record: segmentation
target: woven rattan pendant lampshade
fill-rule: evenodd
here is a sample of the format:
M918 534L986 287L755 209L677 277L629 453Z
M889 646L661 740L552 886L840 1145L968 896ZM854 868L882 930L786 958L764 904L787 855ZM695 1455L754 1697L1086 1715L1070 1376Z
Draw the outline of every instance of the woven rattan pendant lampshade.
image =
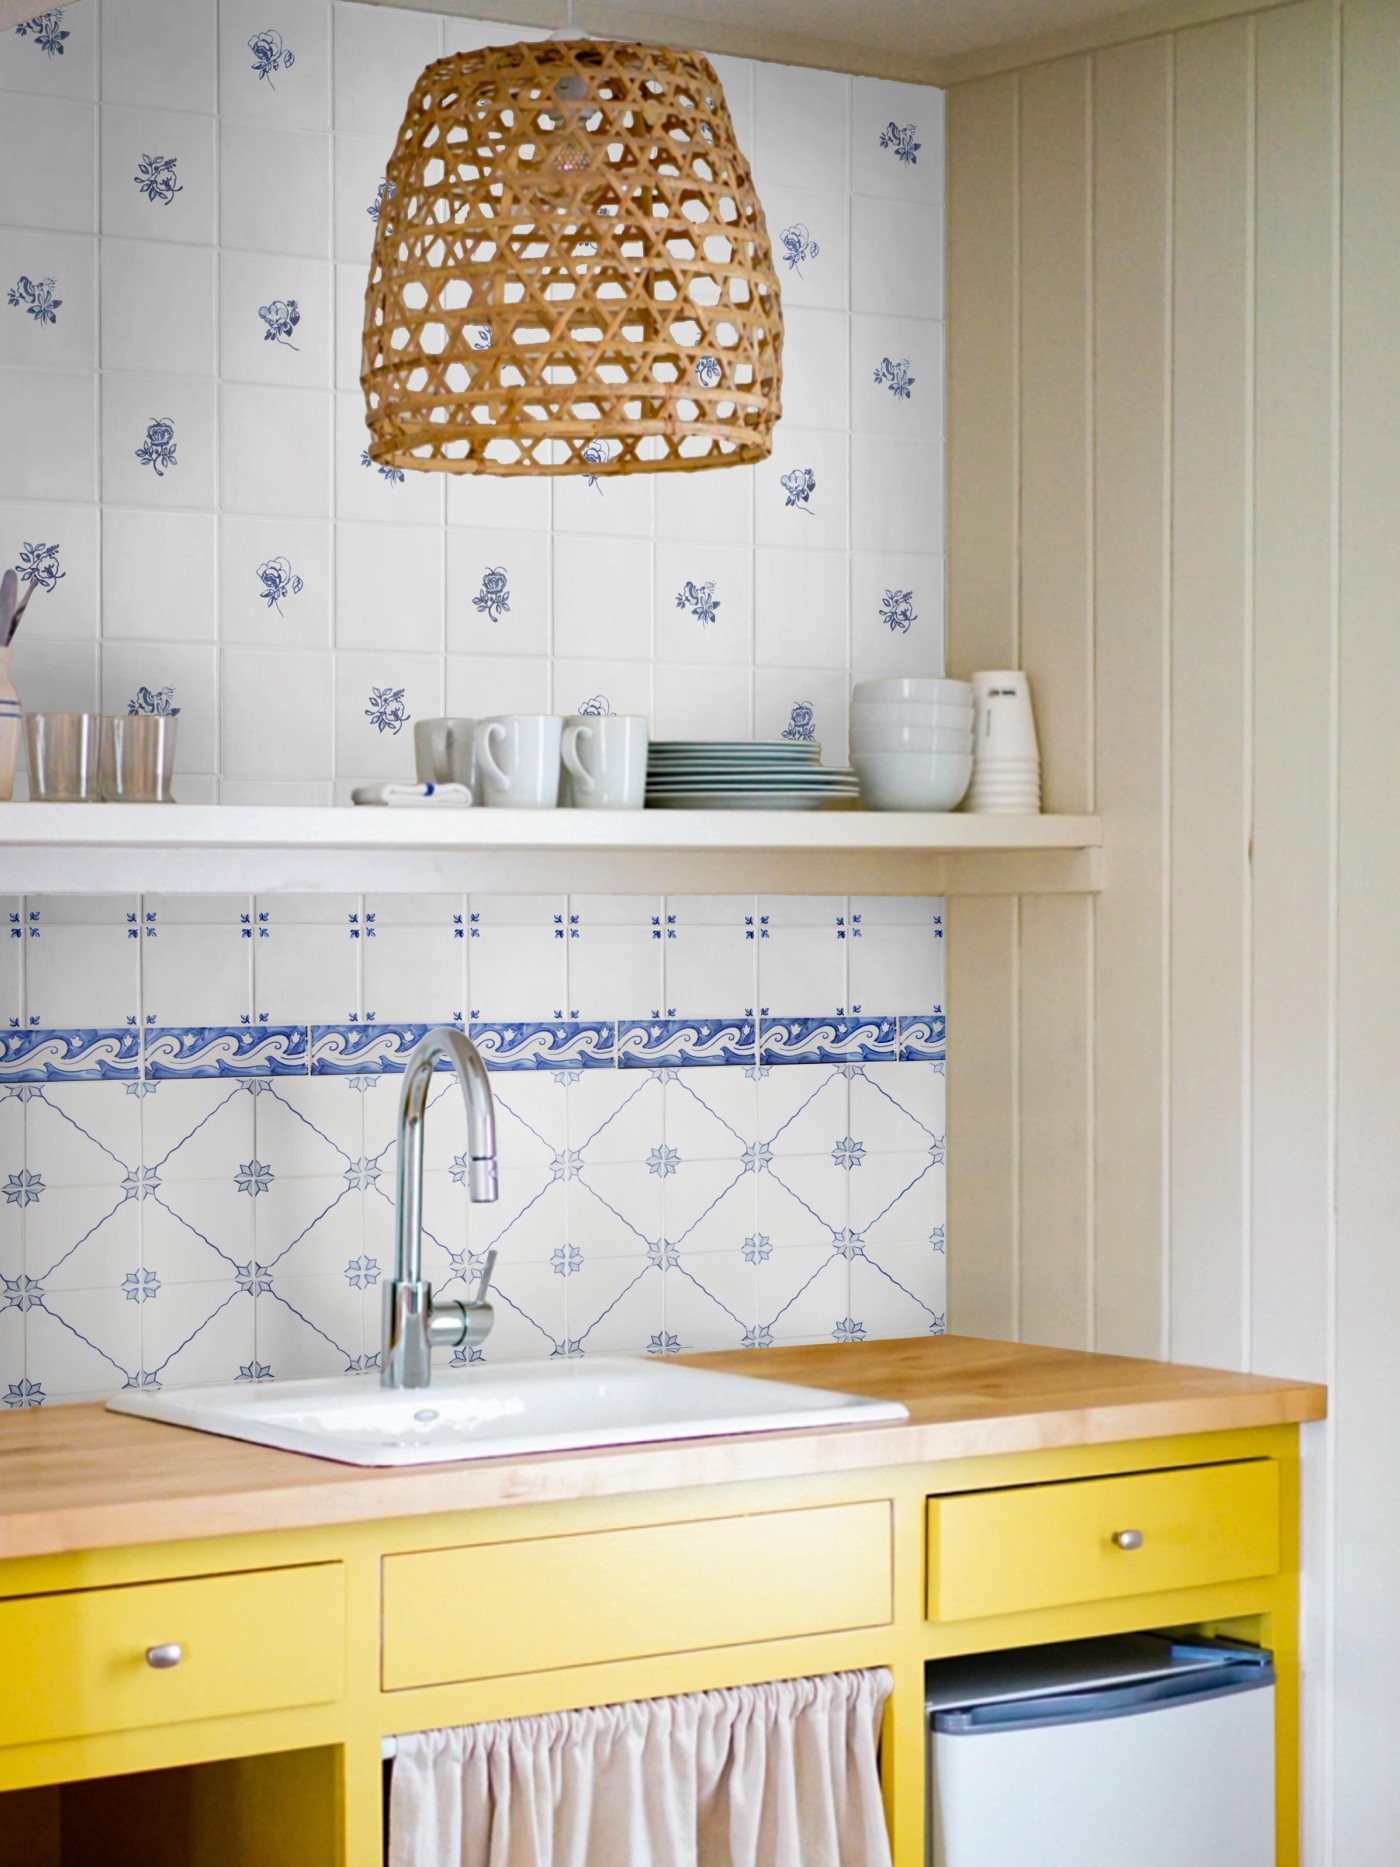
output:
M366 298L362 370L373 461L389 467L468 473L609 474L717 467L765 458L780 407L781 303L766 224L713 67L702 55L636 44L564 39L497 47L440 59L418 79L387 170Z

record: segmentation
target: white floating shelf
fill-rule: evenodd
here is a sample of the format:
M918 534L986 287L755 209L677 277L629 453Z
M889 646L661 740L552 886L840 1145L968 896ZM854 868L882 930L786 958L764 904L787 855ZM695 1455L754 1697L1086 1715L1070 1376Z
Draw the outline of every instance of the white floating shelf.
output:
M1040 816L1006 817L938 813L522 810L19 803L0 805L0 893L173 894L354 892L665 893L840 893L901 894L1086 892L1100 887L1102 825L1097 817Z

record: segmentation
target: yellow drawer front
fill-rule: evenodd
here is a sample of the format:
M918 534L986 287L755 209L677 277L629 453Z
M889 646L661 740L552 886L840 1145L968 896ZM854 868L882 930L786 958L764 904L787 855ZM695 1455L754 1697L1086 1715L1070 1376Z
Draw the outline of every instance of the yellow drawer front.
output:
M383 1679L386 1690L489 1678L890 1623L892 1611L890 1506L879 1502L611 1531L391 1556L383 1564ZM470 1604L446 1613L448 1603Z
M1279 1500L1277 1467L1272 1460L1253 1461L953 1495L928 1500L928 1615L931 1620L954 1621L1190 1587L1273 1574L1279 1562Z
M0 1601L0 1747L324 1702L341 1696L344 1677L344 1584L341 1564L327 1564ZM172 1645L180 1647L179 1663L160 1669L147 1660L148 1651Z

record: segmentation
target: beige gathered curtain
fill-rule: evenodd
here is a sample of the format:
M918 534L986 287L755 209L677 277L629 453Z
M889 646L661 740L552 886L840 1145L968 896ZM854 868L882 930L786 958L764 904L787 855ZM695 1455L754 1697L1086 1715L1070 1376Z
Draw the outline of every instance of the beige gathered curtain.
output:
M891 1867L878 1769L880 1719L893 1682L885 1669L836 1674L414 1734L400 1739L392 1774L390 1867Z

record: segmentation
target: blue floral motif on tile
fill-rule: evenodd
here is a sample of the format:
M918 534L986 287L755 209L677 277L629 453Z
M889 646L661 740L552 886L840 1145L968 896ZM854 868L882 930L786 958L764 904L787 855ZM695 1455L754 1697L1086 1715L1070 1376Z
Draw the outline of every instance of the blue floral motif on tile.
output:
M922 146L917 139L917 126L912 123L902 126L890 121L880 135L879 142L880 147L891 151L903 165L912 166L917 164L918 153Z
M402 1072L414 1048L431 1027L424 1024L403 1025L345 1024L341 1025L316 1025L311 1028L310 1066L312 1074L355 1076L375 1076L388 1072ZM444 1058L438 1068L450 1067Z
M662 1179L673 1176L677 1171L679 1156L678 1150L663 1143L650 1150L647 1159L649 1173Z
M145 1269L136 1269L124 1275L122 1285L123 1293L127 1301L140 1305L155 1299L158 1295L161 1287L158 1275L153 1271Z
M375 463L367 447L361 452L360 463L364 469L376 468L381 478L392 485L402 485L406 478L405 471L392 465Z
M0 1278L0 1308L26 1312L30 1309L44 1307L44 1290L40 1282L22 1273L14 1279Z
M601 717L608 716L613 712L607 696L598 694L581 701L576 710L581 717Z
M285 47L282 35L273 28L266 28L252 35L246 43L253 56L252 68L260 81L267 81L270 88L275 89L274 76L278 71L291 69L295 62L294 54Z
M711 354L704 354L699 357L695 365L695 376L701 387L711 389L718 387L722 379L722 368L717 358Z
M781 735L784 740L808 742L815 742L814 709L810 702L798 702L793 705L788 723Z
M139 158L138 172L132 179L139 192L153 205L171 206L176 194L183 192L183 185L177 181L177 157L144 154Z
M46 1189L42 1176L26 1169L8 1175L2 1190L6 1203L23 1208L31 1204L37 1204Z
M144 466L151 467L157 477L163 477L167 470L178 466L174 424L167 418L156 418L148 423L143 444L134 451L135 458Z
M760 1060L767 1064L828 1062L836 1064L853 1062L892 1061L896 1059L897 1029L894 1017L838 1016L829 1018L763 1018L760 1029Z
M742 1248L742 1255L745 1261L751 1264L767 1262L771 1256L772 1247L770 1237L762 1234L753 1234L745 1237Z
M508 574L503 567L487 567L482 574L481 587L477 595L472 599L473 607L492 622L498 622L510 609L510 594L508 586Z
M268 1191L275 1177L270 1167L255 1157L247 1162L240 1164L234 1176L235 1185L240 1192L254 1198Z
M20 22L14 29L17 38L29 38L34 46L49 57L62 56L65 52L65 43L71 35L62 25L63 15L60 9L49 9L29 20Z
M865 1144L847 1135L836 1143L832 1150L832 1161L838 1167L849 1172L859 1168L863 1164L866 1152Z
M492 327L488 324L483 324L468 328L470 345L473 350L479 352L487 349L491 346L492 338Z
M926 1015L900 1016L899 1021L899 1061L926 1061L941 1064L946 1060L946 1018L941 1011Z
M276 342L294 350L299 350L299 346L291 342L292 335L300 321L299 303L294 299L282 300L278 299L260 307L257 313L265 325L264 341Z
M810 501L816 487L816 475L810 467L794 468L781 476L780 483L786 494L785 505L807 515L813 515Z
M591 466L603 466L608 464L612 457L612 448L609 442L600 437L587 443L582 452L582 459ZM587 485L602 494L599 476L594 474L585 475Z
M259 564L256 574L260 588L260 596L269 609L275 609L282 615L282 602L289 597L300 594L304 587L302 578L294 573L288 559L280 555Z
M127 712L129 717L147 715L165 717L178 717L182 709L173 702L174 688L170 685L153 690L146 686L139 687L136 694L128 700Z
M620 1022L618 1029L618 1066L624 1069L660 1069L669 1066L716 1066L751 1064L755 1056L755 1026L752 1020L736 1019L694 1020L658 1020Z
M885 386L896 399L911 400L911 391L917 379L912 375L910 361L907 357L894 361L885 356L872 374L875 386Z
M52 276L36 282L24 275L7 291L8 304L25 312L41 326L57 325L57 312L64 302L55 296L55 281Z
M551 1267L556 1275L566 1278L575 1274L580 1270L583 1262L583 1253L574 1245L565 1245L555 1249L551 1255Z
M343 1174L348 1189L352 1191L365 1191L374 1189L382 1176L382 1169L375 1158L362 1157L352 1161Z
M369 1288L378 1284L381 1274L377 1260L364 1254L347 1262L344 1274L348 1284L355 1288Z
M647 1353L653 1355L662 1355L677 1354L681 1353L679 1339L675 1334L664 1331L650 1336L647 1347Z
M134 1079L140 1075L141 1032L134 1028L77 1028L71 1029L37 1028L0 1032L0 1083Z
M158 1167L137 1165L128 1170L121 1183L126 1199L139 1202L158 1193L162 1184Z
M866 1329L863 1322L847 1317L838 1321L831 1332L833 1340L844 1343L862 1342L866 1337Z
M259 1025L223 1027L155 1027L145 1033L145 1076L150 1081L202 1078L254 1079L308 1074L307 1027Z
M374 200L366 209L367 215L378 224L382 208L387 201L393 200L396 194L396 185L386 179L381 179L377 187Z
M385 686L372 688L368 697L369 703L364 711L365 716L380 733L398 734L411 717L406 706L403 688L395 689Z
M802 278L801 267L803 263L817 258L821 250L804 223L798 222L785 227L780 234L782 256L789 269Z
M676 608L688 612L704 626L708 627L716 621L716 613L721 604L715 593L715 582L709 581L699 584L688 580L676 595Z
M27 1408L43 1406L46 1397L42 1385L27 1378L23 1378L17 1383L8 1384L4 1399L5 1406L9 1408Z
M886 589L881 601L879 620L894 633L908 633L912 624L919 619L914 606L912 590Z
M52 593L57 585L67 574L59 565L59 555L61 547L57 544L33 543L27 541L22 544L19 563L14 567L20 583L34 582L43 593Z
M241 1382L257 1382L274 1378L270 1365L262 1363L254 1359L247 1364L240 1365L236 1381Z

